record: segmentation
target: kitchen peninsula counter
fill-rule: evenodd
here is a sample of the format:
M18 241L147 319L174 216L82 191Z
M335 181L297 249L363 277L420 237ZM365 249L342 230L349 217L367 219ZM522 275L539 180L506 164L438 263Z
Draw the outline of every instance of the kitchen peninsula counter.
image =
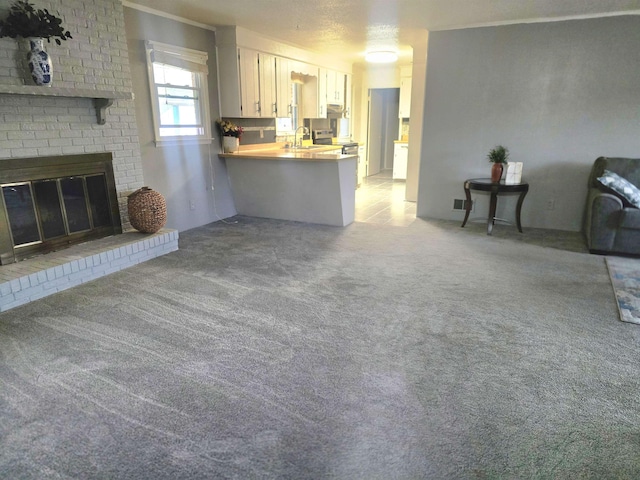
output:
M249 158L279 160L318 161L335 161L353 157L353 155L345 155L338 153L331 153L341 150L341 145L335 145L319 146L295 148L286 148L278 144L267 144L267 146L255 145L249 145L241 146L237 152L231 153L222 153L218 155L223 158Z
M298 221L339 226L346 226L353 222L355 211L356 167L357 155L346 155L334 153L340 146L330 146L308 149L285 149L279 143L268 146L250 145L241 146L239 151L234 153L220 153L220 157L225 159L235 205L238 214L259 217Z

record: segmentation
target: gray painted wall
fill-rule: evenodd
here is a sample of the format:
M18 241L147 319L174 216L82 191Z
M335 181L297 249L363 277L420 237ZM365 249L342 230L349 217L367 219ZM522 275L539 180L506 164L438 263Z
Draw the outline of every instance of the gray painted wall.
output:
M214 32L128 8L124 8L125 21L140 142L144 183L163 194L167 201L167 227L182 231L231 216L236 214L230 190L225 164L218 156L220 149L215 123L219 115L215 37ZM200 145L161 147L155 147L147 69L144 45L146 39L208 52L208 70L210 110L214 140L211 145ZM196 209L191 210L191 202Z
M466 178L489 177L490 167L485 155L494 145L503 144L511 150L511 160L524 162L524 180L530 182L530 190L522 209L522 226L581 231L588 173L595 159L600 155L640 157L640 16L627 16L596 19L482 28L430 33L423 133L417 212L419 216L447 219L462 219L462 214L452 211L453 198L464 198L462 186ZM513 220L516 198L504 197L498 204L498 217ZM479 193L474 218L487 218L488 197ZM549 209L549 199L555 202L554 210Z

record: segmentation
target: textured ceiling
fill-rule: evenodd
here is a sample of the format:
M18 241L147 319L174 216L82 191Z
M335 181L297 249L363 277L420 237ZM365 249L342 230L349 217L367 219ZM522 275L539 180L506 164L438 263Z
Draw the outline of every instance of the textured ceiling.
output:
M506 23L640 13L640 0L261 0L126 0L124 4L135 4L208 25L237 25L280 41L314 51L336 55L352 62L362 61L366 49L390 47L410 55L410 46L424 38L427 31Z

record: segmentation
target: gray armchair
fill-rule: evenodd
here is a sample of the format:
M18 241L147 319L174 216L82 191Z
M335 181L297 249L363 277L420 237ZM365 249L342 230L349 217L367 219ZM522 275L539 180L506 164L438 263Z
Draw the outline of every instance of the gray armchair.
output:
M605 169L616 173L635 185L640 187L640 159L600 157L594 162L589 179L587 202L584 223L584 231L589 252L604 254L608 253L630 255L640 255L640 209L634 207L621 196L600 184L597 180L603 173Z

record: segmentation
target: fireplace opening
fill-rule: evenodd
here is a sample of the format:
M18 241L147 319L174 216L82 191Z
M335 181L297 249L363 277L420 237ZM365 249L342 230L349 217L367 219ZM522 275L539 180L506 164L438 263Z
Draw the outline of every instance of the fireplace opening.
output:
M93 239L107 236L122 232L114 180L111 153L53 157L41 157L0 161L0 264L5 264Z

